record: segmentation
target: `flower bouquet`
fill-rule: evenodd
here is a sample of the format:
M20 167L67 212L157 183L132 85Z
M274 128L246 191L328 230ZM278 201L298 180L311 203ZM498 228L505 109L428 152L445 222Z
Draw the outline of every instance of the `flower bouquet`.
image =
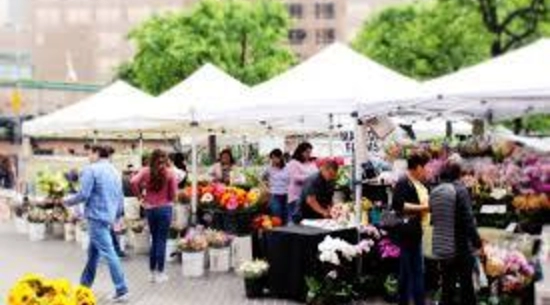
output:
M209 246L208 254L210 271L215 272L227 272L230 270L231 262L231 255L230 247L233 237L229 235L222 231L207 229L205 232L205 236Z
M63 172L48 173L50 172L39 172L37 178L37 183L39 190L45 194L49 200L54 201L62 199L66 194L69 190L69 183L64 176Z
M208 248L208 241L204 233L201 229L191 229L179 242L178 247L181 252L182 266L182 275L185 277L200 277L204 275L205 261L205 252Z
M266 276L269 269L269 265L266 261L262 260L254 260L245 262L238 267L237 272L244 279L245 285L246 296L249 298L255 298L262 297L264 294Z
M57 305L96 305L97 303L93 292L88 288L81 286L74 286L68 281L64 279L60 279L50 280L38 275L29 274L17 282L11 289L8 294L6 301L7 305L36 305L40 304Z
M351 205L346 203L337 203L332 206L330 210L330 217L340 225L344 226L348 226L352 221L353 216L352 209Z

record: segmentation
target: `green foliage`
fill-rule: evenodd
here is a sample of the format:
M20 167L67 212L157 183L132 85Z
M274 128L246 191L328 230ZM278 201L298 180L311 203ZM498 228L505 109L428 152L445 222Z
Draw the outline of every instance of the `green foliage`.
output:
M245 83L252 85L265 80L285 70L295 62L295 56L284 43L290 23L288 14L284 6L277 1L269 0L252 1L240 0L205 0L200 2L190 11L185 11L153 17L130 32L129 38L136 46L136 54L130 62L123 65L119 70L119 77L127 80L145 90L156 95L178 83L208 61L213 63Z
M543 135L550 135L550 114L536 114L538 115L533 115L523 118L524 129L530 131L534 131ZM503 123L507 128L513 129L514 125L513 121L507 121Z
M384 11L379 15L367 21L353 44L356 49L377 61L406 75L420 79L429 79L453 72L465 66L472 65L490 57L490 34L484 29L478 13L472 5L461 4L456 1L420 3L390 8Z

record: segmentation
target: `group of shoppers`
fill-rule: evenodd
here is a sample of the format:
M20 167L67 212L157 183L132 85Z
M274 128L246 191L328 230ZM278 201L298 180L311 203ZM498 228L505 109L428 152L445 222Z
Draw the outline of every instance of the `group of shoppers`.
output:
M80 181L81 187L77 193L66 198L63 203L68 206L84 203L85 213L89 228L90 240L88 251L88 259L81 278L81 284L90 288L95 279L100 258L104 258L107 262L115 288L115 293L113 300L118 303L127 302L129 297L127 283L121 265L119 256L124 256L117 247L118 243L113 233L113 228L122 217L124 209L124 197L131 191L139 200L144 208L151 237L151 246L149 264L152 282L166 282L168 278L164 271L166 252L166 242L170 226L172 222L172 208L177 195L178 185L184 181L186 177L184 161L177 153L170 156L165 152L159 149L154 150L151 155L140 170L134 173L131 167L125 173L125 180L110 161L110 157L115 152L108 146L93 146L89 151L90 164L82 170ZM127 185L123 187L123 179Z
M435 258L439 260L441 267L442 299L440 304L445 305L455 304L456 295L460 296L460 304L477 304L473 282L473 275L475 267L475 255L482 247L472 211L471 197L465 185L461 180L463 171L458 158L448 160L442 170L439 179L440 183L430 191L425 185L427 173L426 166L430 160L430 156L426 153L418 152L410 155L407 160L408 171L395 185L393 195L393 208L398 214L402 220L398 228L397 234L401 250L399 280L399 305L407 305L412 299L415 305L426 305L425 299L424 274L424 258L422 246L423 230L430 222L430 214L433 228L432 251Z

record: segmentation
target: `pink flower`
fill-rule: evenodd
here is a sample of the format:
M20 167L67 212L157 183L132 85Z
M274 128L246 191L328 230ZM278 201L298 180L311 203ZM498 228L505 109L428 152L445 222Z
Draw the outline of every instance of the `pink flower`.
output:
M227 205L227 209L230 210L236 210L238 207L238 201L236 197L234 196L232 196L231 199L230 198Z

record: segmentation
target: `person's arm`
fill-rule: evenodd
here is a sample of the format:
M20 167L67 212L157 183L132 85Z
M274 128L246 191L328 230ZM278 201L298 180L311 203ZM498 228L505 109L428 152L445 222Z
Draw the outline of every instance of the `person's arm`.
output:
M81 175L80 180L81 185L80 190L76 194L66 198L63 203L68 206L73 206L86 201L90 198L94 185L93 173L91 168L84 168Z
M462 225L465 227L465 231L469 240L471 241L475 249L481 249L482 245L482 242L477 229L477 225L473 214L472 207L471 199L469 194L465 188L459 187L457 190L457 208L463 223Z
M177 178L176 178L174 174L173 174L169 176L168 183L168 198L170 201L171 202L175 202L177 196L178 186L179 183Z
M145 176L145 168L143 168L140 170L132 177L130 182L131 184L132 191L134 194L140 201L143 200L142 184Z
M295 163L293 164L289 164L289 168L288 168L290 176L295 183L300 184L302 184L309 178L310 174L303 170L303 166L302 166Z
M325 218L330 218L330 212L329 210L322 207L319 203L315 195L308 195L306 199L306 204L313 210L320 215L321 215Z

